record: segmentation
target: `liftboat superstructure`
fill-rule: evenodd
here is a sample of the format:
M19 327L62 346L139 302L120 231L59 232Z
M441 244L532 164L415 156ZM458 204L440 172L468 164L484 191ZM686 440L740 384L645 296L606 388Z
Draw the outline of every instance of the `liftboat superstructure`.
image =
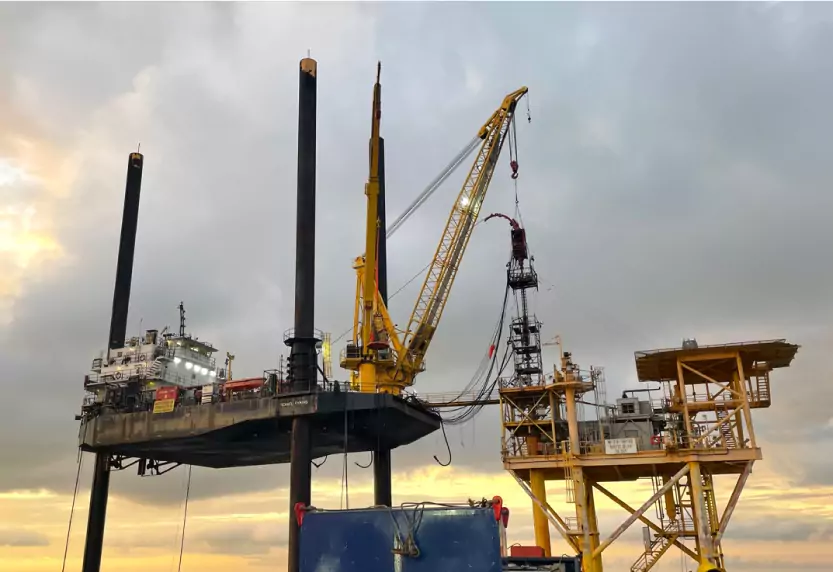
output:
M92 363L91 371L84 379L84 387L87 393L83 407L84 416L89 416L107 405L117 404L122 411L135 411L148 409L160 400L158 396L183 394L192 397L197 396L206 401L219 394L219 390L227 380L226 368L217 368L214 354L218 351L212 344L186 333L184 303L179 303L180 325L178 333L168 332L167 326L160 331L154 329L146 330L143 335L129 338L123 346L103 351Z
M180 303L180 312L183 319L179 334L167 333L167 327L162 330L146 330L142 336L133 337L128 340L125 346L106 351L93 360L91 372L85 379L84 387L89 391L95 391L104 386L123 385L131 381L141 381L163 385L175 385L181 387L191 387L216 378L225 379L225 369L217 369L214 354L218 350L211 344L184 332L184 306Z

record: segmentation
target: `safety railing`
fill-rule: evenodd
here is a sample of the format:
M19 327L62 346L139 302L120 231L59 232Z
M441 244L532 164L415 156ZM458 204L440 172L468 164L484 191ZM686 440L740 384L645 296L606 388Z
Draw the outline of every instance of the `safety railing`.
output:
M293 340L299 340L310 339L298 336L297 337L295 328L290 328L284 332L283 337L284 344ZM323 342L324 334L321 330L317 329L313 329L312 335L312 339L318 342Z

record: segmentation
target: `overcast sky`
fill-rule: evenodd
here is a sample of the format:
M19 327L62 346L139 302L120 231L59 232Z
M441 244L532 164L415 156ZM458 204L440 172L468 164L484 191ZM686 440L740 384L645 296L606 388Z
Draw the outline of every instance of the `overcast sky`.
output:
M833 460L811 452L833 446L829 349L833 343L833 243L830 136L833 125L833 9L827 4L766 3L580 4L262 4L26 4L0 4L0 365L0 451L0 492L41 488L67 499L75 481L77 423L84 374L107 340L127 156L140 142L145 161L129 326L131 332L177 324L177 303L185 301L190 332L234 354L237 375L254 375L276 366L293 314L298 62L308 51L319 61L316 326L337 336L351 325L355 280L350 264L363 247L367 139L376 60L381 60L389 219L401 211L468 141L508 92L527 84L530 98L518 108L519 206L543 285L534 303L547 340L559 333L580 364L606 366L609 397L634 384L633 351L678 345L683 336L710 344L785 337L802 346L793 368L773 374L773 408L754 415L766 458L761 469L796 486L833 487ZM466 385L487 347L502 299L509 245L508 226L497 220L477 228L416 389L421 392L451 391ZM461 169L389 242L390 288L395 291L430 260L465 171ZM485 410L474 424L449 432L455 467L464 474L499 473L498 412ZM284 467L195 472L197 497L264 491L286 478ZM113 496L144 503L179 502L180 490L120 473L111 486ZM515 195L505 152L482 211L513 213ZM433 436L394 455L400 470L424 468L445 455L440 436ZM413 283L389 303L398 322L407 319L418 291ZM332 462L321 474L337 477L341 466ZM353 467L358 482L369 474Z

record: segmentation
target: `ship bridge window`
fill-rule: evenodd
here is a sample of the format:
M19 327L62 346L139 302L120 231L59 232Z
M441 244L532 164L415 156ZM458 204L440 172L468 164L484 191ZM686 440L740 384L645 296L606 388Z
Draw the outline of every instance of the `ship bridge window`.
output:
M622 410L622 414L634 414L635 412L635 404L633 403L622 403L621 406Z

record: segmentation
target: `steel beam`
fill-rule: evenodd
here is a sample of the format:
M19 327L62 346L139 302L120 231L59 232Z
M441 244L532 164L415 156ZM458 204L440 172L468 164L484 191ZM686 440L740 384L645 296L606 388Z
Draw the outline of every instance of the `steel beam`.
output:
M739 499L746 482L752 470L753 462L751 461L747 463L743 473L739 476L732 493L727 503L720 521L717 534L715 536L714 542L715 546L719 545L725 532L731 517Z
M631 514L633 514L637 511L616 496L599 483L593 483L594 487L601 492L608 498L625 510ZM667 534L663 529L643 515L639 515L639 520L658 534ZM697 562L697 554L678 540L674 540L672 544Z
M594 558L601 553L636 521L643 515L645 511L649 508L673 486L678 482L680 478L689 472L689 465L685 465L648 500L627 519L603 542L599 546L593 553Z

